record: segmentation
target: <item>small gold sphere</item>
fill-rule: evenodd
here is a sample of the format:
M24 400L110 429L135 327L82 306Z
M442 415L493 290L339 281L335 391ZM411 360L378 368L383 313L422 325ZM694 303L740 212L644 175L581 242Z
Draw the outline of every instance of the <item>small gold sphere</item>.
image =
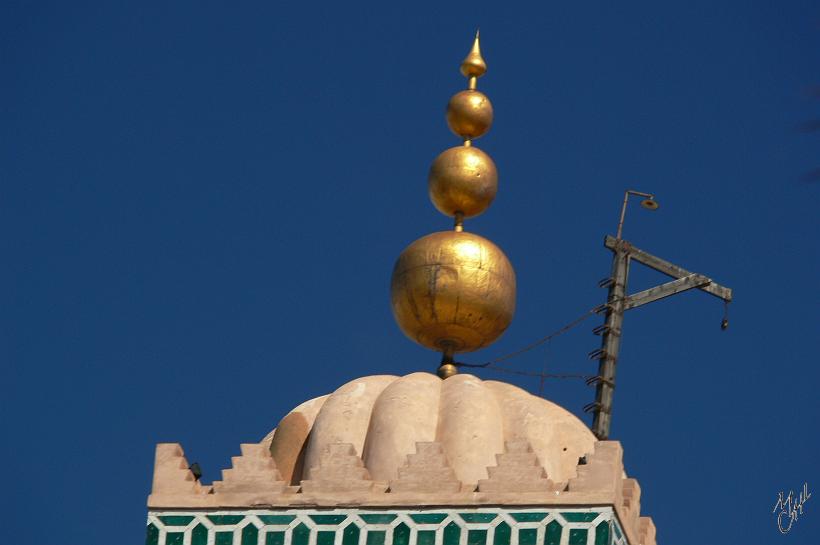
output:
M454 216L458 212L462 212L465 218L479 215L487 209L494 199L497 191L498 178L496 166L488 155L479 149L471 146L457 146L444 151L434 161L430 169L428 180L429 195L436 208L445 215Z
M457 374L458 374L458 369L454 364L450 363L442 363L437 370L437 375L442 379L446 379Z
M449 354L473 351L491 344L504 332L511 322L515 308L516 283L514 270L504 253L492 242L474 233L447 231L430 234L417 240L408 246L399 257L394 267L391 283L391 303L394 316L401 330L411 339L426 347Z
M477 138L485 134L489 129L493 120L493 110L489 99L481 92L474 90L464 90L454 95L449 101L446 114L448 126L456 135L469 140Z

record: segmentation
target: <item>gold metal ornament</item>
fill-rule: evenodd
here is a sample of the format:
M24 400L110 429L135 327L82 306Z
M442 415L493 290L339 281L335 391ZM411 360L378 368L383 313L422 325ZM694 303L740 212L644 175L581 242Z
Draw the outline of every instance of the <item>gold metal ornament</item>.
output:
M487 71L487 66L481 54L480 47L479 32L477 31L472 48L465 59L462 62L460 69L461 73L466 77L471 78L476 78L481 76Z
M446 231L431 234L416 240L402 252L394 267L391 283L391 299L393 314L402 331L410 338L424 346L448 354L474 351L495 341L511 323L515 308L516 283L514 270L504 253L492 242L476 234L464 232Z
M488 98L476 89L477 78L483 75L487 68L480 51L479 36L477 32L472 49L461 65L461 73L468 78L468 89L454 95L447 106L447 122L450 129L464 140L463 145L445 150L433 161L428 178L429 197L437 209L454 220L454 230L430 234L415 241L402 252L394 267L391 283L391 307L400 329L409 337L421 345L443 353L437 375L443 379L457 374L459 365L453 358L454 354L473 351L493 343L510 325L515 309L516 287L515 273L508 259L496 245L481 236L464 231L464 219L478 215L485 211L495 198L498 182L497 168L489 155L472 146L472 140L486 134L493 122L493 108Z
M448 103L446 115L448 127L456 134L466 140L472 140L485 134L491 126L493 118L493 110L489 99L481 92L474 90L464 90L454 95Z
M459 372L457 366L452 363L442 363L437 370L437 374L441 379L445 379L455 375Z
M454 216L459 212L465 217L475 217L487 209L496 196L498 181L497 169L491 158L481 150L472 146L457 146L444 151L434 161L429 171L428 182L429 196L436 208L445 215Z

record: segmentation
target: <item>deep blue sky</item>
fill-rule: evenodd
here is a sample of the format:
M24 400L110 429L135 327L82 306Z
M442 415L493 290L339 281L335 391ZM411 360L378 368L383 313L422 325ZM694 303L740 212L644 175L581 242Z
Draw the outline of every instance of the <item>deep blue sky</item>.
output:
M622 193L628 187L656 193L663 207L655 214L631 208L624 236L637 245L735 289L730 330L720 332L721 302L701 292L687 293L627 314L615 402L613 437L623 442L627 470L641 482L643 511L654 517L662 545L697 543L814 544L820 529L818 312L820 308L820 183L801 179L820 164L820 133L805 134L794 127L820 116L820 102L806 91L820 82L820 5L816 2L694 2L459 3L131 2L4 2L0 10L0 245L0 341L4 543L141 543L156 442L179 441L211 482L244 442L259 440L292 407L360 375L435 370L437 356L402 337L390 314L388 288L393 261L411 240L451 225L426 198L426 172L434 155L458 142L444 124L446 100L466 84L457 70L478 25L489 70L479 85L495 104L496 125L477 145L493 155L500 172L499 197L487 213L466 226L502 246L518 273L518 312L507 334L489 349L461 359L477 362L520 348L604 300L596 281L608 275L610 257L601 240L615 229ZM545 347L510 362L517 369L590 374L596 370L585 354L597 346L594 318ZM778 535L771 512L779 490L801 487L805 480L815 492L790 535ZM544 394L578 414L594 393L580 381L548 381ZM634 292L666 279L635 266L630 286ZM537 392L538 380L484 371L481 377L508 380Z

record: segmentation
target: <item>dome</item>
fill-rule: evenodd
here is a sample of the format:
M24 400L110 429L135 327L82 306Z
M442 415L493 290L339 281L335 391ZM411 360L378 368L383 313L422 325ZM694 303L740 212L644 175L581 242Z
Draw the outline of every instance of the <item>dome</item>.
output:
M596 439L589 429L575 416L560 406L506 383L482 380L470 374L459 374L444 380L427 373L414 373L405 376L379 375L360 378L343 385L331 394L310 400L293 409L261 443L267 445L285 482L296 484L311 478L311 473L319 467L322 454L334 443L351 444L374 481L389 481L397 478L409 455L416 452L417 443L438 442L456 478L464 483L475 483L488 477L487 468L497 465L496 455L504 454L507 442L528 442L550 480L559 484L577 476L578 459L593 451Z

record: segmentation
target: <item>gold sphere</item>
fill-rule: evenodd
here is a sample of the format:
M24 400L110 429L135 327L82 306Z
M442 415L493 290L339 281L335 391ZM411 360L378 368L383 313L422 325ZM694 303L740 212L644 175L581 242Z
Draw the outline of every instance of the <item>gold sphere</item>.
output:
M458 374L458 368L454 364L450 363L442 363L438 369L437 374L441 379L445 379Z
M434 161L430 169L428 180L429 195L436 208L445 215L454 216L460 211L466 217L477 216L487 209L494 199L497 191L498 178L496 166L488 155L479 149L471 146L457 146L444 151Z
M391 283L391 303L394 316L401 330L411 339L428 348L447 353L470 352L491 344L504 332L511 322L515 308L516 283L514 270L504 253L492 242L474 233L446 231L431 234L417 240L408 246L399 257L394 267Z
M489 129L493 120L493 110L489 99L481 92L474 90L464 90L454 95L448 103L446 117L449 128L457 135L468 140L477 138L485 134Z

